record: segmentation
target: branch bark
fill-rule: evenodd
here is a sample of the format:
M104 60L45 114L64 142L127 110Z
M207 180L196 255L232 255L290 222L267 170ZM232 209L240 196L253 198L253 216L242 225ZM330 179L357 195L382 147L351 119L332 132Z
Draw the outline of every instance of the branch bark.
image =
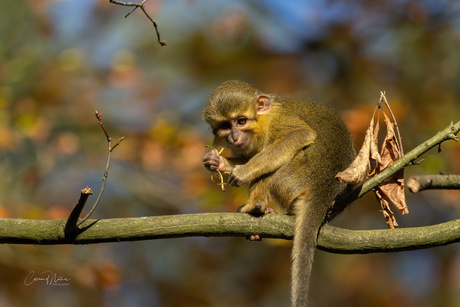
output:
M166 216L88 220L82 224L79 233L67 234L64 229L68 219L52 220L0 219L0 243L53 245L58 244L93 244L97 243L192 237L209 237L213 236L246 237L252 234L258 234L265 238L292 239L293 235L294 217L285 215L271 214L260 217L239 213L204 213L200 214L171 215ZM318 248L329 252L350 254L359 253L392 252L406 250L412 250L444 245L460 242L460 219L445 223L424 227L397 229L373 230L349 230L326 225L321 229L318 241Z
M256 234L266 238L292 239L293 233L294 216L271 214L261 217L255 217L247 214L235 213L210 213L206 214L172 215L168 216L87 220L78 225L73 231L66 231L66 226L69 218L57 220L40 220L8 219L0 218L0 243L19 244L39 244L43 245L58 244L91 244L98 243L186 237L197 236L220 236L245 237ZM326 225L320 231L318 242L318 248L327 251L337 253L361 253L390 252L419 249L450 244L460 242L460 219L432 226L412 228L377 230L348 230ZM458 141L456 134L460 131L460 122L445 129L404 156L393 165L358 188L338 204L353 201L404 167L411 164L422 154L446 140L452 139Z
M416 193L424 190L433 189L456 189L456 190L460 189L460 175L424 175L420 176L414 176L409 179L406 185L412 193Z

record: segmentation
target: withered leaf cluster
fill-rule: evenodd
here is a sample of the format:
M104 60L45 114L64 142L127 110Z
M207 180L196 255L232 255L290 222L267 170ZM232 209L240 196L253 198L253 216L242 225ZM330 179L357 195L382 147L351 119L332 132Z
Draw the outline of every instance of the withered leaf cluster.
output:
M366 133L365 138L362 146L356 158L348 168L342 172L338 173L336 177L339 181L355 185L363 183L367 179L369 179L382 172L396 161L402 156L402 150L395 134L395 125L379 107L379 112L384 113L384 120L387 129L380 153L378 149L378 140L379 124L378 120L374 123L375 112ZM404 170L401 170L382 183L373 190L380 203L383 215L389 228L396 228L398 225L395 219L394 214L390 208L389 203L393 204L401 214L405 214L409 213L405 200L404 187Z

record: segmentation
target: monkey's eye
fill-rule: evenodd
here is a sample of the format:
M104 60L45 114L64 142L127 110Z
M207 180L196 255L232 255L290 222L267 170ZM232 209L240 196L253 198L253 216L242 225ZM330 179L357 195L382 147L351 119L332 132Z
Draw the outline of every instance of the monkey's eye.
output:
M243 117L242 117L237 120L237 124L241 125L245 125L247 122L247 118Z
M228 122L224 122L220 124L219 127L220 130L227 130L231 128L231 124Z

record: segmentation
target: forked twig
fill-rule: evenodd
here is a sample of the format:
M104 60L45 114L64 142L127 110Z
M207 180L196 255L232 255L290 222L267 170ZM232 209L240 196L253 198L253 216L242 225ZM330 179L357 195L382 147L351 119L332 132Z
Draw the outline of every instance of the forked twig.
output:
M106 180L108 176L108 172L110 165L111 153L115 147L116 147L123 141L124 137L121 137L113 147L111 143L111 138L108 133L103 124L102 118L102 114L100 113L96 110L95 113L97 120L103 131L106 136L108 144L108 151L106 161L106 167L104 172L103 181L98 197L89 213L80 221L77 224L77 226L80 225L88 219L94 211L99 203L105 189L106 181Z
M125 14L125 18L132 14L137 8L140 8L148 19L151 21L155 29L158 43L162 46L166 46L167 44L165 40L161 40L160 35L158 28L157 22L151 18L149 14L146 12L145 7L145 3L149 0L143 0L143 1L139 3L133 2L125 2L117 0L109 0L110 2L111 3L123 6L128 6L133 8L126 16Z

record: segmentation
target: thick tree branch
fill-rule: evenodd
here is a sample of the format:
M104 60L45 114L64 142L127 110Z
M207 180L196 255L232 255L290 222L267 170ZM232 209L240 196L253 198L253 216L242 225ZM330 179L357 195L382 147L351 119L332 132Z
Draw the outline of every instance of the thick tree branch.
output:
M318 245L319 249L335 253L350 254L362 253L361 254L381 252L394 252L421 249L447 245L450 244L460 242L460 219L439 224L422 227L404 228L377 230L349 230L326 225L321 230Z
M203 237L218 236L244 237L256 233L265 238L292 239L293 234L294 216L271 214L261 217L254 217L247 214L235 213L204 213L200 214L174 215L150 217L107 219L101 220L87 220L81 227L80 233L69 236L64 231L67 219L47 220L0 219L0 243L21 244L92 244L96 243L161 239L199 236ZM411 250L450 244L460 241L460 220L455 220L446 223L424 227L397 229L375 230L348 230L326 225L321 229L317 248L334 253L361 253L392 252L404 250Z
M416 193L420 191L431 189L460 189L460 175L424 175L420 176L413 176L408 180L406 185L412 193Z
M211 214L198 214L94 220L88 220L80 224L78 228L72 227L73 231L69 231L69 225L74 223L76 214L71 215L72 220L69 224L69 218L57 220L0 219L0 243L19 244L88 244L108 242L130 241L198 236L232 236L246 237L250 235L257 234L265 238L291 239L293 235L294 216L272 214L261 217L255 217L247 214L235 213L213 213ZM327 251L337 253L358 253L391 252L418 249L443 245L460 242L460 219L445 223L431 226L413 228L378 230L347 230L326 225L321 229L318 241L318 248ZM446 140L452 139L458 141L456 134L460 131L460 122L445 129L404 156L386 170L368 181L343 200L336 205L356 199L404 167L411 164L422 154Z

